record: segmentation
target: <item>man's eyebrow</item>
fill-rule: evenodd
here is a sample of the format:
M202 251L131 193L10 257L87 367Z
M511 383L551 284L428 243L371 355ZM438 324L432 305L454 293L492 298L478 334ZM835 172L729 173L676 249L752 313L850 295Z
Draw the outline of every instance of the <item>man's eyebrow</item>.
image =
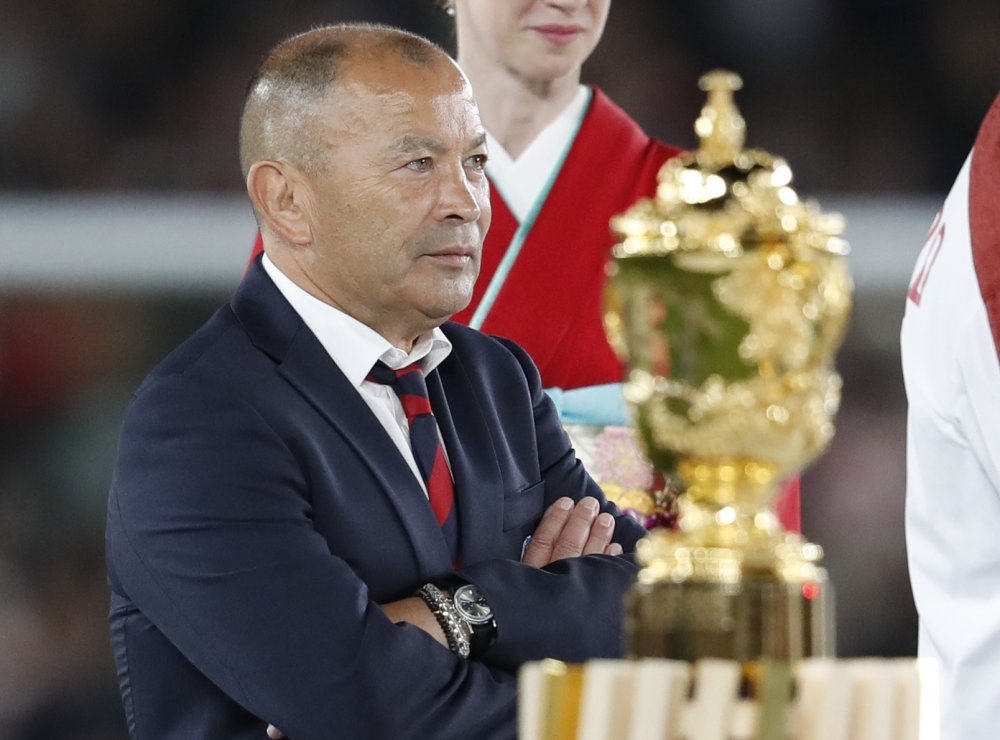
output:
M485 145L487 140L487 135L485 131L483 131L471 142L469 148L470 150L474 149L479 148Z
M428 151L435 154L441 154L448 150L446 145L441 141L432 137L415 134L406 134L394 140L390 146L391 151L396 154L409 154L416 151Z

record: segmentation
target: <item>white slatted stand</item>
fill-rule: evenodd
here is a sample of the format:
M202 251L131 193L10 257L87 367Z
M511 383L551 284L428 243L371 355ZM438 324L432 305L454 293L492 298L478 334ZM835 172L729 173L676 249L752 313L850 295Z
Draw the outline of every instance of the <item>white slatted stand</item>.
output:
M595 660L583 666L560 667L560 683L549 683L552 664L534 663L523 666L519 680L519 740L760 740L762 727L780 728L766 737L784 740L939 740L937 667L931 662L908 659L812 659L799 662L792 668L793 691L787 668L764 669L757 690L760 696L756 701L740 697L742 669L738 663L719 660L703 660L693 665L676 661L649 659L634 661ZM565 681L565 671L582 671L582 681ZM552 707L558 705L558 722Z

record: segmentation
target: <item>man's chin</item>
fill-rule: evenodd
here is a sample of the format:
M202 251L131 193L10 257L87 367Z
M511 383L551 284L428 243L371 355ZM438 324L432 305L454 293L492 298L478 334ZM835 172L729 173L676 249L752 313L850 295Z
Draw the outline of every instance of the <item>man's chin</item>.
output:
M452 316L458 313L468 305L469 301L457 307L449 306L440 306L434 307L424 313L429 321L434 323L435 326L439 326L451 319Z
M448 321L451 317L464 309L470 304L472 297L471 290L469 293L457 296L450 296L433 304L425 305L423 312L429 321L434 322L438 326Z
M454 274L443 279L439 272L430 279L425 276L420 276L424 279L411 281L398 296L403 304L408 303L422 314L425 319L439 325L467 307L471 302L478 270L470 270L460 276Z

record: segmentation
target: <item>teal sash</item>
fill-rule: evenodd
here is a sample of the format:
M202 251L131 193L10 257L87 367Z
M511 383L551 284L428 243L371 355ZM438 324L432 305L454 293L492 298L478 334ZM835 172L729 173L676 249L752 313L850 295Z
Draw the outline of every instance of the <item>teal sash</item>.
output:
M593 92L588 88L587 102L572 134L558 160L556 166L536 200L533 204L526 219L518 227L500 263L468 325L473 329L480 330L495 302L534 224L541 209L551 190L572 147L589 107Z
M563 424L577 424L625 426L630 424L630 415L627 410L622 391L623 383L609 383L600 385L590 386L567 390L556 388L546 388L545 392L553 402L558 412L560 420Z

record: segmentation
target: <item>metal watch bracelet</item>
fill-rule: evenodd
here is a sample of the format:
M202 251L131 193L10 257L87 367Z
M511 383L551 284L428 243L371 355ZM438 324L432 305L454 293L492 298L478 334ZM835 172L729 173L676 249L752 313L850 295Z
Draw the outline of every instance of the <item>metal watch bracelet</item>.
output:
M455 654L463 658L468 658L470 653L470 644L466 632L466 625L459 615L452 601L436 586L432 584L426 584L418 590L417 595L421 597L435 617L447 640L449 649Z

